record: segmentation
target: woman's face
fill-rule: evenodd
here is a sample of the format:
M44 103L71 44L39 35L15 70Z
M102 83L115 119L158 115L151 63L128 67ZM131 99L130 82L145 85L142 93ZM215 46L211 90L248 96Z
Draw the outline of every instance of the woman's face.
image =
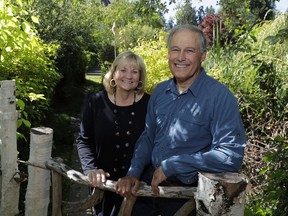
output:
M127 62L125 63L119 64L116 68L116 70L113 76L113 78L115 81L117 90L123 91L133 91L137 88L140 78L140 70L138 66L133 62Z

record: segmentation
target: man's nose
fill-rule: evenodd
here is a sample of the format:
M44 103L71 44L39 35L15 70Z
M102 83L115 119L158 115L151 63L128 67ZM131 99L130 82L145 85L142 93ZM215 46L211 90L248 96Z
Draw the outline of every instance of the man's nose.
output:
M185 60L186 56L185 55L185 51L181 51L179 52L177 58L178 56L178 60L182 61Z

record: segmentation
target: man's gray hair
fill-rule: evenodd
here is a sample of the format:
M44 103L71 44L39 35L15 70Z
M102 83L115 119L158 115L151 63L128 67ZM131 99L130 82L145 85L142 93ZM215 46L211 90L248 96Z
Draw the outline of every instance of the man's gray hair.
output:
M188 24L184 25L180 25L175 27L171 30L167 39L167 46L169 50L171 46L171 41L175 33L179 31L186 30L190 30L190 31L198 33L199 37L200 45L200 51L203 52L201 53L206 52L207 48L207 41L204 33L201 29L196 26Z

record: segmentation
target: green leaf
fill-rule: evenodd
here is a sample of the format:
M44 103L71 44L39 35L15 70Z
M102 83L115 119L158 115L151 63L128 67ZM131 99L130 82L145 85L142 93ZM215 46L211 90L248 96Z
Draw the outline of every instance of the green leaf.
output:
M31 16L32 21L35 23L40 24L39 21L39 19L35 16Z
M272 45L277 43L278 41L278 37L274 36L269 36L264 39L264 40L268 42L268 43Z
M270 169L271 168L267 167L266 168L261 170L259 173L261 175L265 174L266 172L270 170Z
M20 0L16 0L17 4L19 4L22 8L23 4L21 0Z
M19 99L16 100L16 105L22 110L26 109L25 108L25 104L23 100Z
M22 122L23 124L22 119L18 119L17 124L17 128L19 128L22 124Z
M44 94L41 94L29 93L29 98L31 102L35 100L39 100L40 99L45 100L46 98L45 99Z
M26 137L22 134L18 132L17 133L17 139L20 138L24 139L26 141L27 143L27 141Z
M25 21L24 21L22 25L22 27L25 33L30 34L30 32L31 28L29 23Z
M25 126L30 128L31 127L31 123L27 120L23 119L22 120Z

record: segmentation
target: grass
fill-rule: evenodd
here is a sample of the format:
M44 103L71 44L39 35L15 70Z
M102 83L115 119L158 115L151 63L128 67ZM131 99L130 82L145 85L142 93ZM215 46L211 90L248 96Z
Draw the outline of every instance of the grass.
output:
M102 76L87 75L86 76L86 80L87 80L97 83L101 83L102 81Z

